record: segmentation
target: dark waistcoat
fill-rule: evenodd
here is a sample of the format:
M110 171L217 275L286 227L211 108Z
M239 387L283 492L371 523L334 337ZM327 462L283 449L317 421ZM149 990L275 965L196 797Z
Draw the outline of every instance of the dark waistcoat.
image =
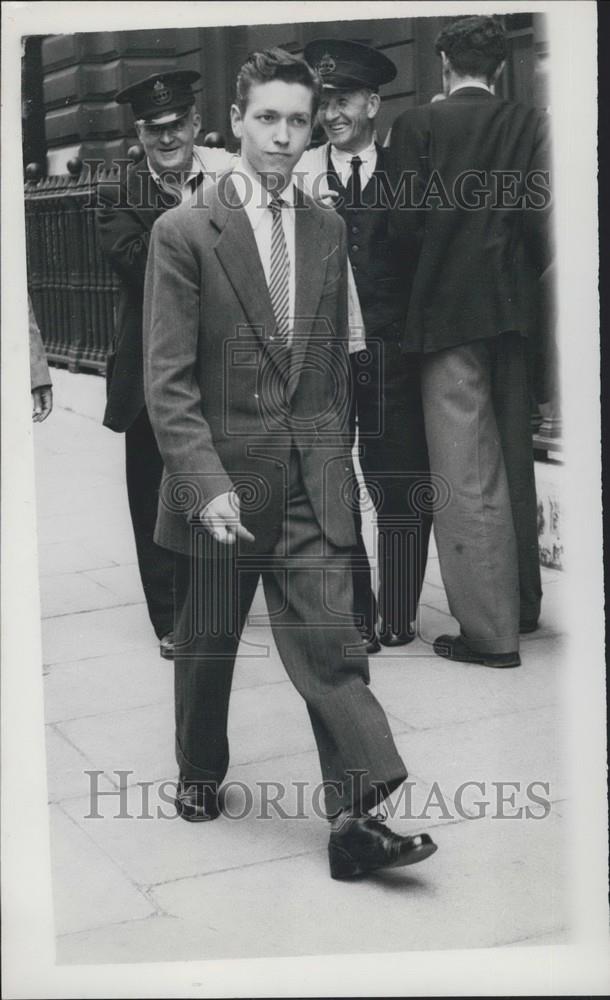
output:
M367 336L375 335L389 341L398 339L404 327L407 304L404 288L404 265L401 261L396 244L389 236L389 212L381 178L384 174L385 150L377 145L377 162L375 171L362 191L360 207L354 203L350 188L344 188L331 162L330 147L328 151L327 178L329 187L341 196L336 209L347 225L348 251L361 306Z

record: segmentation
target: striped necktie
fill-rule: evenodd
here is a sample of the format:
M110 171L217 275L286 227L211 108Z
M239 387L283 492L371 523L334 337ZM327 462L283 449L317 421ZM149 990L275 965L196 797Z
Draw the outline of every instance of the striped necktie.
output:
M274 195L269 204L272 215L271 255L269 290L272 305L277 325L275 334L278 340L287 343L289 338L289 291L290 263L280 210L287 204L280 198Z

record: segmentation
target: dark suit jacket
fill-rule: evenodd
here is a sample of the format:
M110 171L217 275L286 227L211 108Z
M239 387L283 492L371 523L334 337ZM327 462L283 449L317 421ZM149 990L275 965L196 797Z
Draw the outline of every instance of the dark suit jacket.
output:
M137 164L129 166L120 182L100 184L98 191L97 229L100 245L110 264L121 280L113 346L108 358L107 373L107 402L103 424L115 431L126 431L145 406L143 378L142 341L142 317L144 282L150 234L154 222L165 210L176 205L176 199L160 190L153 179L145 159Z
M146 279L144 310L145 383L147 407L165 465L155 541L177 552L190 553L192 543L189 519L215 497L234 488L241 495L242 522L255 534L257 551L268 551L279 538L285 509L288 465L293 444L299 452L303 482L325 536L338 546L354 545L353 519L342 499L342 489L352 472L347 425L349 410L349 366L347 350L347 260L344 222L299 192L296 213L296 314L294 339L291 349L268 339L276 325L255 238L245 211L239 204L229 173L216 186L200 192L197 206L184 205L163 215L153 228Z
M550 198L543 193L549 182L540 172L549 170L548 117L539 110L502 100L479 88L463 88L443 101L408 110L392 126L388 173L395 193L399 188L401 173L410 172L415 180L411 207L394 209L391 220L394 233L401 239L406 281L410 288L410 301L402 344L407 351L436 351L511 330L526 333L531 307L522 277L523 267L531 265L539 275L551 260L549 233ZM502 172L510 193L497 196L497 172ZM514 182L506 171L516 174Z

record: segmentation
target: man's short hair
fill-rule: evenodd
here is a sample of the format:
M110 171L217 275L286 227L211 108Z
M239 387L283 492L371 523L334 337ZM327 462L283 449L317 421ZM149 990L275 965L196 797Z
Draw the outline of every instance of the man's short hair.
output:
M455 73L461 76L484 77L490 82L498 67L507 56L507 45L505 31L501 24L496 18L487 16L468 16L451 23L441 30L435 42L435 49L438 54L445 53Z
M275 47L263 51L251 53L238 72L236 87L236 102L242 114L246 111L249 93L252 86L279 80L288 83L298 83L312 91L312 119L317 112L321 95L321 82L319 76L304 60L293 55L282 49Z

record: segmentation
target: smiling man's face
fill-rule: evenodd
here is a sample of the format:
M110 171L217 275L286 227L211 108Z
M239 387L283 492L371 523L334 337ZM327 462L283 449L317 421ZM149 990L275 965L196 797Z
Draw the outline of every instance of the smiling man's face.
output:
M324 130L329 141L338 149L356 154L370 145L374 132L374 120L378 112L380 104L379 95L367 89L350 91L324 91L318 113L318 120Z
M272 80L265 83L252 85L248 93L247 106L242 110L235 104L231 110L231 118L234 135L241 140L241 156L247 168L258 175L265 186L269 186L268 178L273 177L272 186L281 190L287 185L294 167L307 147L310 138L312 125L313 92L300 83Z
M150 164L155 172L160 175L168 171L177 174L191 169L194 141L200 130L201 122L199 114L191 107L178 120L165 124L152 124L145 122L136 122L136 132Z

